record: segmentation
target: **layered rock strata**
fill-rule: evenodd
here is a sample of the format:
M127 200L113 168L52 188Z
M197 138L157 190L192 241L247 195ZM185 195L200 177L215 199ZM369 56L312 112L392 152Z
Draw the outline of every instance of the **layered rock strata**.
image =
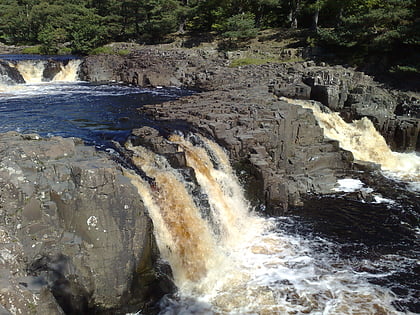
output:
M368 76L353 69L340 66L328 66L311 61L294 63L254 65L232 68L228 67L230 61L225 55L213 50L185 49L160 50L156 49L143 49L127 57L115 56L98 56L88 57L82 65L80 73L82 79L97 82L120 82L144 87L171 86L183 87L208 91L228 89L233 90L254 87L264 90L268 89L277 96L314 100L319 101L333 110L341 112L342 116L349 121L366 116L372 120L377 128L387 140L392 149L400 151L420 150L420 98L418 93L397 91L385 88Z
M105 56L88 57L81 67L82 78L94 81L116 81L144 87L173 86L200 89L200 94L159 105L145 106L140 110L157 120L176 121L182 120L212 137L228 150L233 160L250 172L252 182L260 184L254 193L275 213L287 209L288 205L300 204L301 196L310 193L328 193L335 182L335 178L348 168L351 154L343 153L335 142L323 139L322 132L310 111L282 102L278 98L282 96L319 101L336 111L340 111L347 120L358 119L365 115L371 118L393 149L404 150L420 149L420 119L414 115L419 103L418 94L400 93L383 88L370 77L351 69L338 66L319 65L311 61L294 63L255 65L231 68L227 57L216 51L176 49L169 50L143 49L127 57Z
M227 149L232 160L237 162L237 169L245 171L248 175L248 188L253 190L253 196L259 199L272 214L281 214L291 205L300 205L302 194L315 193L329 193L336 182L336 176L343 173L349 166L351 155L339 149L337 142L324 139L322 131L311 112L298 106L290 106L287 102L280 101L267 91L252 88L241 91L236 90L234 94L230 91L205 92L164 104L143 106L140 110L158 120L184 120L196 130L214 139Z
M129 179L123 176L123 169L104 152L96 152L94 148L85 146L78 139L56 137L43 139L36 135L23 135L10 132L0 135L0 267L1 279L0 304L13 314L83 314L114 310L114 314L132 309L138 311L141 306L137 303L145 303L161 296L158 277L155 272L157 252L152 237L150 220L146 214L142 201Z

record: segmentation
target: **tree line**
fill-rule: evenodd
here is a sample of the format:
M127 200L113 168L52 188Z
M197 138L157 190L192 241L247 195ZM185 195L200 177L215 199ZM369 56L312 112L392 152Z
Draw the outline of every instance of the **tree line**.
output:
M85 54L94 48L113 41L132 41L144 43L158 43L164 41L169 33L180 32L201 33L212 32L230 39L241 40L255 36L260 29L276 27L295 28L308 28L314 31L314 40L318 44L334 47L338 50L354 51L355 58L363 58L372 53L395 53L404 49L418 52L420 31L419 22L419 6L415 0L232 0L0 0L0 41L7 44L39 44L44 53L55 53L66 48L69 52Z

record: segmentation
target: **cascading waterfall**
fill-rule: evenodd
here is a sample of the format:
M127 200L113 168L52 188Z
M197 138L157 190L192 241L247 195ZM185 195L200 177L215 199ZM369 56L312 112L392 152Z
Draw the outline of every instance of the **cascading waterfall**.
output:
M32 84L41 83L47 81L59 82L63 81L70 82L77 81L78 76L77 74L78 68L81 62L81 59L72 59L67 61L67 63L57 62L57 66L60 68L57 72L53 77L48 79L44 77L44 72L50 60L39 59L41 60L21 60L17 62L10 62L9 65L17 69L24 79L26 83Z
M353 153L355 159L380 164L381 168L389 174L407 181L413 182L412 187L420 186L420 157L413 153L400 153L391 151L385 140L375 128L373 124L368 118L364 117L351 123L346 123L338 114L327 109L323 110L316 102L283 98L281 99L293 104L295 104L312 110L318 122L323 129L326 137L339 141L340 147Z
M24 79L26 83L40 83L42 82L44 67L45 69L45 61L43 60L24 60L22 61L21 61L16 64L10 63L10 65L15 67L17 69Z
M185 180L179 170L173 169L165 158L139 146L126 145L134 153L133 163L148 176L148 181L133 173L127 173L136 187L147 208L154 223L156 238L163 258L170 263L179 292L177 297L164 299L161 306L161 314L362 314L399 314L391 305L393 295L387 290L368 283L362 274L355 273L345 262L341 262L329 253L313 250L314 243L318 242L319 248L331 248L331 244L322 239L308 240L288 235L277 228L275 220L262 218L252 212L224 151L212 141L196 135L191 136L194 140L177 135L173 135L168 139L186 154L187 166L193 169L202 193L208 200L210 211L202 211L190 191L193 184Z
M56 82L63 81L68 82L72 82L77 81L78 77L78 69L81 63L81 59L72 59L71 61L70 59L66 65L60 64L61 70L56 74L52 80L52 81Z

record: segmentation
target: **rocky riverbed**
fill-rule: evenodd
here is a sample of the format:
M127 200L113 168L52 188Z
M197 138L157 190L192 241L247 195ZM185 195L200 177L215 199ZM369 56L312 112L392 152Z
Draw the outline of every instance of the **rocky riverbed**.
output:
M328 193L336 182L336 178L351 167L352 155L339 149L337 142L325 139L311 111L287 104L278 98L284 97L315 100L340 113L348 121L366 116L372 120L393 150L403 151L420 150L420 101L418 93L388 89L363 73L340 66L329 66L324 63L311 61L230 67L230 56L211 49L140 49L127 57L113 56L96 56L87 58L81 68L81 78L97 82L119 82L146 87L171 86L197 89L202 93L163 104L139 108L153 119L171 121L185 121L192 127L210 136L227 149L232 159L249 174L249 181L262 183L253 192L271 213L281 213L291 205L300 205L302 195Z
M154 120L173 122L212 138L226 149L237 170L250 197L260 209L272 214L282 214L291 207L302 205L307 196L329 194L339 178L354 169L352 154L339 148L338 142L324 138L323 133L311 111L281 100L282 96L320 101L349 120L366 116L370 117L394 150L420 150L419 94L386 89L365 74L340 66L330 66L312 61L231 67L229 56L212 49L143 49L137 50L128 56L106 55L86 57L80 68L80 79L93 82L118 82L144 87L176 86L200 91L194 95L157 105L143 106L140 111ZM57 314L119 313L148 308L165 293L173 290L167 267L158 261L159 255L152 233L153 228L142 201L135 188L124 174L125 168L104 152L99 152L76 139L55 137L44 139L36 135L26 135L10 132L0 135L0 208L2 221L0 225L0 266L2 286L0 297L2 314ZM173 167L188 169L183 154L165 140L165 135L174 130L144 127L134 130L130 140L133 144L145 146L167 157Z

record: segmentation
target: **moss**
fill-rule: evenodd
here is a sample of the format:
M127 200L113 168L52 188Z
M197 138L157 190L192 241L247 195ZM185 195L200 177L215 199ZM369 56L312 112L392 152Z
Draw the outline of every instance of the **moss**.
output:
M419 66L407 65L397 65L390 70L391 73L403 73L420 74L420 68Z
M117 51L118 55L122 56L126 56L130 54L130 51L127 49L121 49Z
M116 54L121 56L125 56L129 55L131 51L127 49L118 49L118 50L112 47L108 46L103 46L92 49L89 53L90 55L109 54Z

